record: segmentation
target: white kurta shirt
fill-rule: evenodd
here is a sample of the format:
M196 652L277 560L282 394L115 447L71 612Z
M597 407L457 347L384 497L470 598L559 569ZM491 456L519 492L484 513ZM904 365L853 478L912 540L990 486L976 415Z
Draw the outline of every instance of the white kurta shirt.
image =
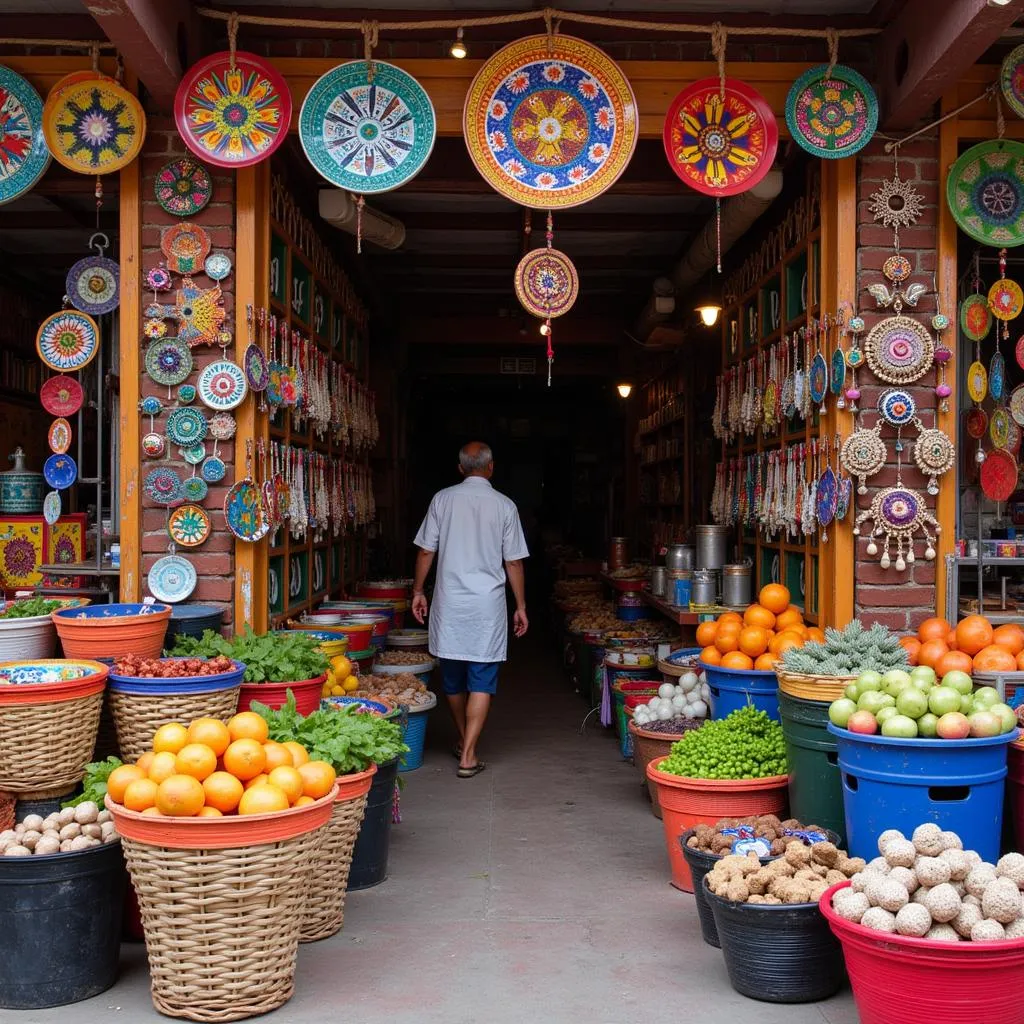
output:
M515 503L492 487L485 477L473 476L435 494L414 541L419 548L437 553L435 589L429 615L429 651L436 657L477 662L497 662L506 660L507 638L506 576L503 562L525 558L529 555Z

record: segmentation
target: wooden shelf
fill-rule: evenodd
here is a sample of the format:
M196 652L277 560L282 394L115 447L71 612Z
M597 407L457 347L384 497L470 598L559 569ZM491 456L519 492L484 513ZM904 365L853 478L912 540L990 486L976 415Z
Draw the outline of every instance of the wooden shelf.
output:
M697 625L699 621L698 614L687 609L672 605L657 597L648 590L639 592L645 603L678 625Z

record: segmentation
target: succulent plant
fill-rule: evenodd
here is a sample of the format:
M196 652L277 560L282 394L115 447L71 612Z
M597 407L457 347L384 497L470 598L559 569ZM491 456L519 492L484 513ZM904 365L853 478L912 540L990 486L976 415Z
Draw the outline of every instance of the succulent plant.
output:
M856 618L841 630L830 627L825 630L825 642L810 641L802 647L787 649L782 658L783 668L790 672L830 677L856 675L863 671L874 670L883 673L891 669L907 667L908 663L907 652L900 644L897 636L879 623L867 628Z

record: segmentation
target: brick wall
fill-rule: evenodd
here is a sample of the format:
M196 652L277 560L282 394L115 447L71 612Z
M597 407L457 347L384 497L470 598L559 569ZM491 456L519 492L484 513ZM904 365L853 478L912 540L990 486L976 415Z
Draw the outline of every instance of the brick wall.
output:
M879 555L867 556L868 530L866 523L861 537L855 538L855 613L866 623L880 622L899 632L914 629L925 618L935 613L935 563L924 560L925 542L920 536L914 543L915 562L897 573L894 550L890 569L881 569ZM858 167L857 266L859 312L866 321L866 331L893 311L876 311L874 300L864 289L875 282L890 284L881 272L883 261L892 254L892 231L873 221L868 202L882 181L893 177L893 160L883 149L884 142L875 142L862 152ZM900 176L913 184L923 197L924 211L915 226L900 231L901 252L909 259L915 271L909 281L922 283L933 293L937 238L937 205L939 198L938 140L923 139L901 147ZM867 510L876 491L896 484L895 429L885 424L881 433L889 451L889 463L868 482L869 494L857 497L857 510ZM909 389L914 396L923 426L934 427L937 399L935 395L936 373L934 368ZM904 450L901 457L903 483L925 495L934 513L935 498L926 494L927 481L913 462L912 446L917 432L913 427L904 430ZM869 428L877 422L876 402L880 393L889 385L875 379L867 368L858 372L858 384L862 393L863 426ZM904 313L922 322L930 330L930 321L937 308L935 294L927 294L920 299L916 308L904 307ZM939 481L941 487L955 486L952 474ZM948 331L944 340L952 346Z
M231 625L234 576L233 564L234 538L226 529L222 509L224 497L234 480L234 441L219 443L218 455L227 465L227 475L219 485L211 485L203 506L211 517L212 533L199 548L177 551L196 566L198 584L189 601L224 606L224 626ZM154 177L162 166L174 157L189 155L170 117L148 116L148 133L142 157L142 228L143 274L165 259L159 245L163 229L182 220L164 212L154 199ZM211 167L215 189L210 203L190 221L202 225L210 235L213 251L225 252L235 264L234 175ZM143 578L158 558L168 553L167 510L143 494L142 520ZM167 388L159 386L143 371L140 383L141 395L154 395L164 403L165 411L155 422L154 429L163 434L169 409L176 408L176 388L172 388L169 402ZM182 478L192 475L192 467L181 461L177 446L167 440L167 451L161 460L142 459L142 480L157 465L170 465ZM222 356L217 346L202 346L192 349L195 368L186 382L196 384L201 368ZM234 274L221 283L227 315L223 326L234 331ZM202 289L215 284L200 272L192 277ZM152 292L143 288L142 309L152 301ZM173 290L157 297L161 303L173 302ZM143 417L142 434L149 431L149 417ZM197 398L193 406L211 414ZM212 440L206 440L208 453L212 453ZM173 322L168 322L169 334L175 333ZM143 354L149 342L142 340ZM181 278L174 274L175 285Z

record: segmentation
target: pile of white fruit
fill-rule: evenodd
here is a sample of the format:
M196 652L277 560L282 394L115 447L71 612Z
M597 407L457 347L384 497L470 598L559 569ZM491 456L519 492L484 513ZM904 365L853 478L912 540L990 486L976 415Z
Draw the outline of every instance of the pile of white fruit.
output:
M76 852L120 840L109 810L100 809L94 801L85 801L77 806L65 808L44 818L37 814L29 814L13 829L0 832L0 855L11 857L54 854L64 852Z
M868 863L865 869L852 877L850 887L836 892L831 906L839 916L877 931L933 940L985 942L1024 938L1024 854L1008 853L995 864L983 861L976 851L964 850L960 836L930 823L918 826L909 840L898 830L885 830L877 843L881 855Z
M702 676L692 671L688 671L679 677L678 684L664 683L659 687L658 695L650 699L647 704L636 707L633 713L633 720L639 728L657 721L666 721L679 717L699 719L707 717L709 693L707 682L702 681Z

